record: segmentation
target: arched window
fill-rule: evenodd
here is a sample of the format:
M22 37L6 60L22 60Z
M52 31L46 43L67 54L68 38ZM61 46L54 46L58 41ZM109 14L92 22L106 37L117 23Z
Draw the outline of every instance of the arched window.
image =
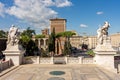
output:
M42 38L40 41L40 45L44 45L44 40Z
M45 40L46 44L47 46L48 44L48 39Z

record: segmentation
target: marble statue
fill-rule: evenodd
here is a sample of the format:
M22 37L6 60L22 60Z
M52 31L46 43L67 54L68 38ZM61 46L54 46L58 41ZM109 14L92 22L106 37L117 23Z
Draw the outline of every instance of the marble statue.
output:
M103 43L103 39L102 28L100 27L97 31L97 36L98 44L102 44Z
M117 53L117 50L112 46L110 37L108 33L108 30L110 26L109 22L105 21L107 22L104 22L104 25L100 27L97 31L97 38L98 42L95 49L94 48L95 57L93 58L95 62L95 64L99 65L105 68L113 71L116 72L117 70L115 67L115 63L114 58Z
M9 30L8 35L7 46L5 51L2 52L6 55L5 56L6 61L10 61L9 60L11 61L13 65L17 66L23 63L23 58L25 51L22 46L18 43L19 41L20 36L20 32L17 27L16 27L13 25L12 25Z
M8 37L7 44L13 46L16 44L18 44L19 39L19 35L18 28L13 25L12 25L10 29L9 28Z
M107 22L104 22L104 25L102 27L102 31L103 35L109 36L108 35L108 29L110 26L109 22L105 21Z
M108 29L110 26L109 22L105 21L107 22L104 22L104 25L97 30L97 34L98 44L103 44L103 38L106 37L107 39L108 33Z

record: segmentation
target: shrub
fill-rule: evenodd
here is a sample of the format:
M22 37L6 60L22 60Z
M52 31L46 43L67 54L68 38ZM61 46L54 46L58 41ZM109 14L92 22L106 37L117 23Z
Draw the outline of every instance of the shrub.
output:
M95 52L94 54L93 50L89 50L88 49L87 54L91 56L95 56Z

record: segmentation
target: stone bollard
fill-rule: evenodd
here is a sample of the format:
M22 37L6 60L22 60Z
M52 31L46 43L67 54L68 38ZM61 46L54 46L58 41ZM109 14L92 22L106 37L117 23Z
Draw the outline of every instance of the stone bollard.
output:
M54 64L53 57L51 57L51 62L49 63Z
M37 58L36 64L40 64L40 57L38 55Z
M118 64L118 72L120 75L120 64Z
M65 56L65 62L67 65L67 56Z
M79 58L79 64L82 64L83 56L77 58Z

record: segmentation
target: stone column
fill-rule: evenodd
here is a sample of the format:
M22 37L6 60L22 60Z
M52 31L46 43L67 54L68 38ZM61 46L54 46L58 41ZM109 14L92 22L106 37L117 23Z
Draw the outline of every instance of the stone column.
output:
M46 46L46 38L42 39L44 40L44 46Z
M40 39L38 39L38 44L39 50L41 45L40 43Z

